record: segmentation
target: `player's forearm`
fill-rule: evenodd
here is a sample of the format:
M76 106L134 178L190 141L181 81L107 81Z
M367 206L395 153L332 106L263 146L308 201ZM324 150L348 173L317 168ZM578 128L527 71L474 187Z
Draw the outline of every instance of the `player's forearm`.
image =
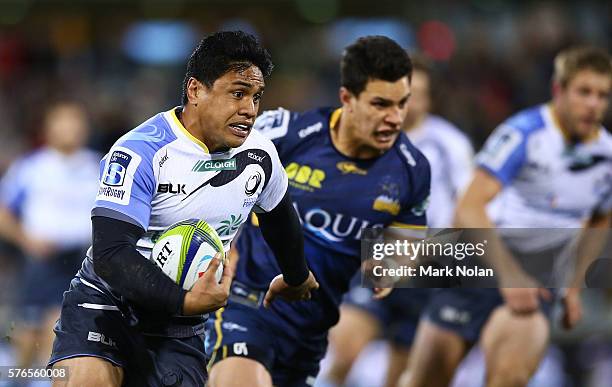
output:
M479 229L479 239L487 240L487 250L484 259L492 266L502 282L512 287L520 287L520 283L513 281L517 273L521 273L522 270L506 247L498 233L495 226L486 213L486 203L474 203L464 198L457 207L455 215L455 227L470 229Z
M300 285L308 278L309 272L304 255L304 245L301 225L297 214L292 204L290 196L287 192L285 196L281 201L272 211L258 216L260 229L267 243L274 253L282 273L284 281L288 284L294 286Z
M605 215L593 216L581 231L581 233L576 252L577 258L575 273L569 284L569 288L581 288L584 284L587 270L596 257L600 254L607 241L610 226L612 225L611 214Z
M6 207L0 206L0 237L3 239L20 247L22 247L26 240L26 236L20 223L18 220Z
M93 260L95 272L115 290L128 300L148 310L164 312L171 314L179 314L182 308L186 292L167 276L155 265L142 256L136 249L136 242L145 231L129 223L103 217L92 217L93 231Z

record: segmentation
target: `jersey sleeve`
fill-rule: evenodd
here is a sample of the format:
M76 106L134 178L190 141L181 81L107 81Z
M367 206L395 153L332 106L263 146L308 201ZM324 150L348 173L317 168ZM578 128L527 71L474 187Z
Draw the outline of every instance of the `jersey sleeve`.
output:
M27 178L24 176L26 163L24 159L15 162L11 165L0 182L0 204L10 210L13 214L18 215L21 211L21 207L25 198L27 189Z
M612 186L611 186L598 204L594 211L594 213L603 215L610 214L612 211Z
M104 216L132 223L146 230L149 224L151 209L151 202L154 194L155 180L152 164L152 158L147 156L147 152L137 149L147 146L144 142L131 141L127 144L115 145L103 160L102 173L100 179L100 184L92 215L97 216Z
M491 135L478 155L476 161L478 167L483 169L496 178L505 186L509 183L517 176L524 164L526 159L526 135L522 131L507 125L501 124Z
M390 226L418 230L426 230L427 226L426 212L429 201L431 178L431 171L429 163L425 157L419 152L414 149L414 157L412 157L412 162L409 166L409 176L411 183L411 189L407 198L404 202L398 215L394 221Z
M263 112L256 120L252 129L254 129L273 142L279 153L282 153L283 145L288 138L288 135L290 131L290 126L295 120L296 115L297 114L283 108L280 108Z
M272 169L269 182L259 196L256 203L257 212L268 212L275 208L285 195L288 185L288 179L284 168L280 160L276 149L271 145L268 150L272 163Z
M452 186L456 195L459 195L466 187L469 183L472 176L474 152L471 143L466 139L462 139L462 141L458 142L451 152L449 152L450 158L450 166L451 170L449 175L452 181Z

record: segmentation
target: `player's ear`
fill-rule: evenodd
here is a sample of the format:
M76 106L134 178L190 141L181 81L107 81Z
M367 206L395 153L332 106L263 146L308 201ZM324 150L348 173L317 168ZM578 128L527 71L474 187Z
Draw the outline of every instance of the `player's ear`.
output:
M199 98L201 98L201 94L203 91L204 85L194 77L190 77L187 83L187 96L189 103L197 105Z
M551 92L553 97L555 97L559 95L562 91L563 87L558 81L554 80L551 83Z
M339 91L339 98L343 106L347 106L351 103L351 99L355 96L346 88L344 87L341 87Z

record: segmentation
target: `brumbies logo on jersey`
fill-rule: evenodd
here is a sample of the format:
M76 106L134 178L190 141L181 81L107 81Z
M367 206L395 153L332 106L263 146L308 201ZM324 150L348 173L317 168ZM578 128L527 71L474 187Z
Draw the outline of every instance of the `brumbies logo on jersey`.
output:
M104 200L124 205L129 204L134 175L137 167L141 161L141 156L129 149L122 147L115 147L107 158L101 183L96 200Z
M401 210L401 207L399 202L400 192L399 185L393 181L392 176L385 176L382 180L380 184L381 193L376 198L373 204L373 209L379 211L389 213L394 216L398 215Z

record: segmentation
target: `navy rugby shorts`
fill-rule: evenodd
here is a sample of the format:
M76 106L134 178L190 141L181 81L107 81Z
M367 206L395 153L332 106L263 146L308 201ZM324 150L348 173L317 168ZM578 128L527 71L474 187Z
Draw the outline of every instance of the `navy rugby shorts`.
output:
M273 307L266 309L261 306L263 292L250 290L235 280L229 302L226 307L216 312L206 323L206 352L209 358L209 369L216 363L228 357L237 356L248 358L259 362L270 372L275 386L284 387L312 386L319 371L319 364L327 348L327 332L320 335L307 334L292 326Z
M369 314L379 322L381 329L382 337L391 341L393 344L404 347L410 347L413 342L421 313L425 310L429 301L431 293L436 289L418 288L401 288L395 289L385 298L378 300L372 298L373 293L371 289L362 287L358 285L352 287L350 291L345 296L343 300L343 304L359 309Z
M206 365L207 360L204 353L203 335L179 338L145 335L137 328L117 305L113 303L112 298L84 284L79 278L74 278L69 289L65 294L60 317L54 329L56 336L48 366L65 359L84 356L98 357L124 369L124 386L162 387L173 386L204 386L207 380Z

